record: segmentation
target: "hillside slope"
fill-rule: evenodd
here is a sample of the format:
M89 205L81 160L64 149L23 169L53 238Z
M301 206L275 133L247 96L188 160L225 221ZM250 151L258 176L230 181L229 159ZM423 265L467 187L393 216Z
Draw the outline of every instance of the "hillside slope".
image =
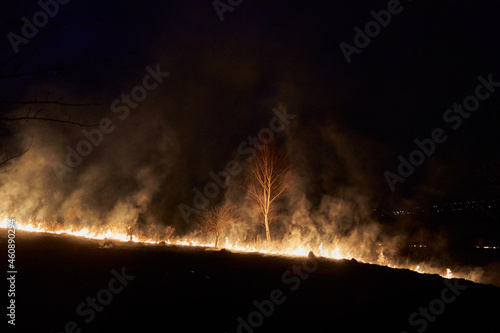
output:
M318 258L289 258L208 250L201 248L187 248L116 243L104 248L102 242L78 239L73 237L18 232L16 239L16 264L18 272L16 283L16 327L9 325L7 332L157 332L160 326L164 332L363 332L371 331L398 332L498 332L500 288L459 280L447 280L435 275L426 275L348 260L337 261ZM5 263L6 236L3 232L0 238Z

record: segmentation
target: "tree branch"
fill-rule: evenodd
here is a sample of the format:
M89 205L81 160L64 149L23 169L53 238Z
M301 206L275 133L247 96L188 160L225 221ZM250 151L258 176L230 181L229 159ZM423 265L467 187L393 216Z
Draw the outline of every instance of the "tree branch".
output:
M54 104L64 106L72 106L76 107L83 106L100 106L103 104L91 103L71 103L55 101L0 101L0 104L16 104L21 105L42 104Z
M82 127L93 127L100 126L97 124L88 124L76 122L74 122L70 120L63 120L51 118L26 116L27 117L18 117L14 118L4 117L0 117L0 121L10 121L31 120L39 120L53 122L62 123L81 126Z
M27 152L30 148L33 142L33 138L30 143L30 144L27 149L20 153L16 155L14 155L1 162L0 163L0 167L7 163L11 160L21 156ZM6 170L2 172L0 172L0 174L8 172L10 170Z

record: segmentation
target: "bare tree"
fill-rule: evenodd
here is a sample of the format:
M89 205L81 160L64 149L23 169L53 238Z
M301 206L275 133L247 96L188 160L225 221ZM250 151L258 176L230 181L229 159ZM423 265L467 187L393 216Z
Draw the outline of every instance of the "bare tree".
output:
M230 224L234 222L237 219L235 206L230 205L228 206L213 206L204 213L200 218L198 222L200 229L208 234L212 234L215 238L215 247L218 247L218 243L220 238L226 230Z
M50 19L47 25L51 27L53 33L44 35L50 40L41 42L41 35L26 44L22 43L17 51L13 48L2 50L0 58L0 136L4 142L23 131L18 129L12 132L12 127L31 121L58 123L62 125L71 125L83 127L95 127L99 124L93 124L85 120L89 118L87 112L82 116L81 110L85 107L85 112L91 107L101 107L100 103L91 103L83 101L63 100L63 96L42 96L38 93L34 96L24 97L26 93L21 87L33 88L30 85L37 85L46 78L53 82L54 76L59 77L65 72L79 70L85 73L90 66L105 66L120 59L124 60L132 53L118 54L106 59L100 56L94 57L88 56L80 61L75 62L72 58L65 59L60 57L58 51L51 48L52 43L59 38L57 32L65 30L74 25L78 26L83 24L96 25L102 23L93 21L71 22L61 23ZM4 36L13 31L19 32L25 23L20 19L24 15L33 14L27 11L27 4L16 1L4 1L3 13L9 13L0 17L0 35ZM8 172L11 164L29 150L31 145L27 147L19 147L13 142L8 142L0 148L0 173ZM6 87L18 87L14 93Z
M250 163L247 174L244 180L243 186L247 191L254 202L259 206L262 216L261 220L265 228L267 242L271 241L269 225L271 221L271 216L276 199L287 189L288 185L285 179L285 175L288 168L284 154L277 150L275 146L271 144L266 144L259 147L258 151Z

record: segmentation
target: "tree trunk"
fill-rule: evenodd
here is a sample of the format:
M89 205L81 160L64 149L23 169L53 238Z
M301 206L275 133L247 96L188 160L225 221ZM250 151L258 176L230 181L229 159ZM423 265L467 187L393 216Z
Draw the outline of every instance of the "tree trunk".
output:
M265 217L265 222L266 236L267 242L271 242L271 240L269 226L268 216L266 214Z
M218 245L218 240L219 236L217 235L216 234L215 242L215 246L217 249Z

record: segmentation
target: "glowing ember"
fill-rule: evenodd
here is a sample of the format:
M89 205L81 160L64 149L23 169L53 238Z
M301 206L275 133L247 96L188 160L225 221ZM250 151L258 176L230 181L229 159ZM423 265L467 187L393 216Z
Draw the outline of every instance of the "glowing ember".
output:
M492 249L496 250L500 249L500 247L496 246L481 246L477 245L476 248L481 249Z

